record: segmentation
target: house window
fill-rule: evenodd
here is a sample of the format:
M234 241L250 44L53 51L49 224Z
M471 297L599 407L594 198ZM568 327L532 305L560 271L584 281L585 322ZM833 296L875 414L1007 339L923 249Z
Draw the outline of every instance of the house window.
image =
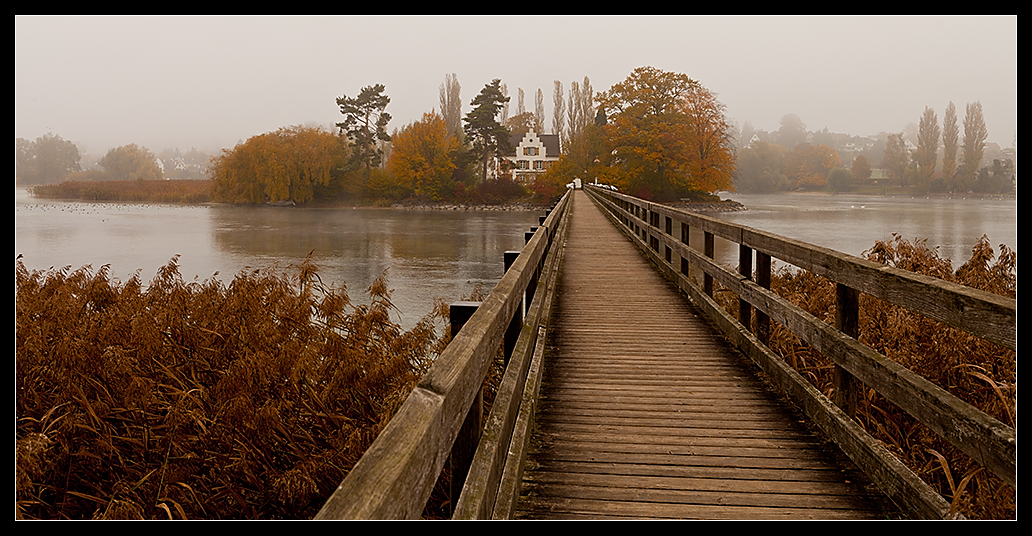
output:
M538 148L536 147L525 147L524 150L524 155L530 156L534 156L538 155Z
M544 162L539 160L534 162L534 169L539 170L543 170L544 168Z
M526 160L519 160L518 163L518 169L528 169L528 161Z

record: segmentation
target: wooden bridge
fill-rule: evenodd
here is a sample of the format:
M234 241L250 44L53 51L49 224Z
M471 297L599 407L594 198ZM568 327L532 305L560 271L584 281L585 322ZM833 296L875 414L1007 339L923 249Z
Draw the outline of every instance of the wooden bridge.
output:
M949 504L853 420L851 395L861 384L880 393L1012 486L1016 486L1016 432L857 341L858 294L867 293L1010 348L1015 348L1016 301L877 264L819 247L594 187L569 191L541 221L522 251L507 253L505 275L484 302L452 304L454 338L385 429L319 512L317 519L418 519L444 467L452 485L453 519L939 519L951 517ZM832 279L837 285L837 325L827 325L769 291L771 257ZM773 319L836 362L836 401L829 400L764 345ZM489 414L482 413L484 377L500 351L507 365ZM739 244L740 264L737 274L712 261L715 237ZM739 317L728 315L712 298L714 281L739 296ZM703 230L702 252L688 244L691 228ZM701 289L689 275L691 270L702 271Z

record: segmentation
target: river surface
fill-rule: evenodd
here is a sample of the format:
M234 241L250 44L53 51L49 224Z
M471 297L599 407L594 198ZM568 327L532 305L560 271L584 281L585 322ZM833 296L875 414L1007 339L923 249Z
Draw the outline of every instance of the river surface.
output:
M217 278L227 284L241 270L271 268L288 273L311 252L324 282L339 287L345 284L353 301L367 304L366 288L386 270L400 324L408 328L431 311L436 300L455 301L470 295L479 283L488 292L502 276L504 251L522 249L525 235L544 213L529 211L442 211L386 209L312 209L210 205L193 206L52 201L33 198L23 189L15 189L15 252L29 270L90 266L94 271L107 264L111 278L123 281L137 273L145 284L177 254L183 280ZM859 256L880 240L890 240L894 232L911 241L923 240L953 262L954 270L970 257L971 248L984 233L997 252L1001 243L1017 251L1016 206L1015 199L921 199L854 195L792 194L753 195L732 193L721 195L747 205L747 211L717 214L719 218ZM737 265L737 250L717 240L716 260L731 266ZM692 237L692 246L701 246L701 237Z
M385 270L398 315L395 321L408 329L433 309L436 300L457 301L472 294L479 283L487 293L503 275L505 251L520 250L525 242L524 234L537 224L544 211L443 211L358 208L318 209L208 205L200 206L56 201L33 198L24 189L15 189L15 253L29 270L89 266L95 271L108 264L110 278L124 282L137 272L145 285L176 255L184 281L215 277L227 285L239 271L268 268L290 275L311 251L324 284L346 287L353 303L369 303L366 290Z
M722 198L735 200L745 205L749 210L715 214L720 219L826 247L858 257L874 246L876 241L891 241L894 232L910 242L924 241L927 247L937 249L940 257L950 259L954 271L970 258L973 245L985 234L996 253L1000 252L1000 243L1017 252L1016 198L994 199L883 196L848 194L792 193L768 194L742 194L721 193Z

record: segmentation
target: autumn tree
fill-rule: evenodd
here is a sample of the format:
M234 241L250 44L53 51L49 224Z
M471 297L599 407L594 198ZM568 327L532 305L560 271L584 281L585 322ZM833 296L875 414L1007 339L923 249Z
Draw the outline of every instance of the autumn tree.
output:
M493 156L503 156L510 151L509 132L498 120L498 115L504 103L508 102L509 97L503 95L500 88L500 79L494 79L491 83L487 84L471 102L472 110L464 117L465 125L464 130L467 140L472 146L473 152L481 158L481 181L486 181L487 177L488 161Z
M700 85L685 96L682 106L683 112L688 117L691 143L689 149L692 154L686 171L697 189L709 192L732 189L736 163L734 131L726 118L724 105L718 101L714 93Z
M344 120L336 124L342 135L346 136L352 145L351 156L351 163L359 169L367 169L381 166L383 151L378 144L391 140L385 128L392 117L385 110L391 99L383 93L386 87L381 84L364 87L356 97L340 96L336 101Z
M818 189L826 186L829 172L840 165L840 158L836 151L826 145L811 145L803 142L786 155L784 162L785 174L794 188L809 189Z
M942 175L946 185L952 187L955 174L957 170L957 159L959 144L959 130L957 120L956 109L952 101L950 102L946 109L943 121L942 134L943 149L942 168Z
M322 128L314 127L293 126L249 138L246 142L226 150L212 160L209 176L213 183L213 198L218 201L241 204L273 203L290 201L304 203L315 200L320 191L325 191L334 180L338 169L345 163L345 152L342 138Z
M964 190L971 189L983 156L987 132L983 117L981 103L976 101L967 105L964 121L963 150L963 161L962 174L964 182L962 186Z
M519 136L521 137L528 132L534 127L535 118L533 113L529 112L524 112L519 114L509 117L504 124L505 128L509 131L511 136Z
M157 180L162 178L162 172L157 162L155 155L147 149L133 144L128 144L110 150L98 163L103 170L107 178L111 180Z
M642 67L634 70L628 78L597 95L598 108L605 111L607 122L605 129L611 147L617 185L634 195L662 200L668 200L693 191L731 188L734 169L733 149L730 145L730 130L723 114L723 108L711 93L687 75L663 71L652 67Z
M65 179L69 174L80 171L80 154L75 144L49 132L33 141L20 138L16 138L16 184L25 185L43 184L59 182Z
M452 157L459 148L459 141L450 130L444 118L434 112L423 113L422 119L411 124L393 136L393 147L387 168L400 188L422 198L437 201L447 198L454 188L453 172L457 167Z
M461 139L462 133L461 98L460 94L461 88L455 73L451 73L450 75L446 75L445 80L440 87L440 105L441 115L449 132L457 139Z

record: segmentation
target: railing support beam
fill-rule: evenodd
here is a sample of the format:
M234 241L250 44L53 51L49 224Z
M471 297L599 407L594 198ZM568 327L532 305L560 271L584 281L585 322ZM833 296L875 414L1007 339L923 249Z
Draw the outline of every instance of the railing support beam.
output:
M449 515L458 500L479 441L483 416L484 401L483 396L483 388L481 388L467 414L455 442L452 447L449 461L451 469L449 485L450 501ZM481 302L464 301L452 303L449 307L450 334L453 339L479 307Z
M859 333L859 294L856 290L842 284L836 284L836 328L844 334L856 339ZM859 389L858 380L841 366L835 364L833 381L834 387L834 402L851 418L855 418L857 398Z

